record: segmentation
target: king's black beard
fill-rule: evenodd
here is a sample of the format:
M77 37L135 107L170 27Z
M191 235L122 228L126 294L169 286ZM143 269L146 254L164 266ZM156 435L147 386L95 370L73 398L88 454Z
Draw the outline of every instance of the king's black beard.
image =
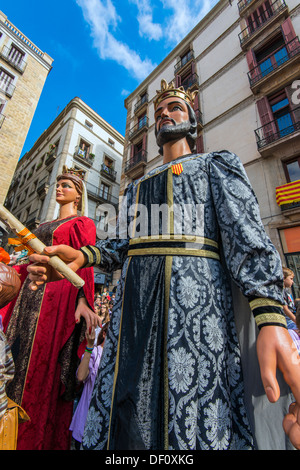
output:
M163 147L163 145L170 141L179 140L187 136L190 130L191 125L190 121L185 121L179 124L175 124L177 123L172 119L169 119L172 121L173 125L168 125L162 126L162 128L158 131L157 136L157 143L159 147Z

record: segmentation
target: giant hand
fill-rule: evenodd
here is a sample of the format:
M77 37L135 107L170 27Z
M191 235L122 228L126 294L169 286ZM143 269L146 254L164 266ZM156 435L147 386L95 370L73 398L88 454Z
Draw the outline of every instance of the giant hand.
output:
M29 279L32 281L29 286L31 290L36 290L40 286L47 282L50 282L62 279L62 275L48 264L49 258L52 255L57 255L75 272L85 264L85 258L82 252L67 245L55 245L57 246L46 247L44 252L50 254L48 255L32 254L29 258L31 263L26 270L29 272Z
M280 369L286 382L291 389L296 401L290 408L289 414L284 418L283 427L291 442L297 449L300 449L300 358L296 347L286 328L275 326L264 326L259 333L257 341L257 351L263 385L269 401L273 403L277 401L280 395L280 391L276 376L276 371L277 367Z

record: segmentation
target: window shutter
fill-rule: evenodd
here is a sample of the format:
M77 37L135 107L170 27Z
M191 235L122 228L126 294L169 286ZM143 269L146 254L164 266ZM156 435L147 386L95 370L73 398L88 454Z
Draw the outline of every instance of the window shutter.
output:
M145 151L146 151L147 145L147 133L144 133L142 144L142 150Z
M132 159L134 155L134 144L131 145L130 155L130 159Z
M299 52L300 48L299 40L296 34L292 23L290 17L289 17L282 23L281 27L285 42L287 45L288 51L292 56L297 52L295 51Z
M203 134L201 134L197 137L196 142L196 152L199 153L204 153L204 147L203 138Z
M246 58L248 65L250 73L251 81L253 81L255 83L256 80L259 75L259 70L257 66L257 63L255 55L252 49L251 48L248 52L247 50Z
M264 97L257 101L257 107L263 129L263 134L266 139L269 137L269 138L275 134L276 134L277 130L275 123L273 119L273 114L269 103L267 97Z
M181 77L180 75L176 75L175 80L175 86L177 89L180 85L181 87Z

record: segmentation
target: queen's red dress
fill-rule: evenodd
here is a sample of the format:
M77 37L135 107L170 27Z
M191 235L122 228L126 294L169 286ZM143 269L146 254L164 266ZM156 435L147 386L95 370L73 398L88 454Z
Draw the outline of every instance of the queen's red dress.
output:
M70 436L69 427L72 417L74 392L76 384L76 371L81 353L80 346L84 341L85 322L82 321L76 325L74 316L78 291L69 281L63 280L50 283L34 292L27 288L30 280L26 277L13 308L12 314L7 308L3 321L6 335L13 354L16 371L14 379L8 386L7 393L10 398L22 406L30 418L29 422L21 423L19 427L18 450L70 450ZM73 216L68 218L42 224L35 232L36 236L48 246L52 245L65 244L78 249L83 246L96 243L96 230L94 222L90 218ZM88 303L92 308L94 297L94 283L93 268L85 268L77 272L85 281L84 290ZM22 271L26 268L23 264Z

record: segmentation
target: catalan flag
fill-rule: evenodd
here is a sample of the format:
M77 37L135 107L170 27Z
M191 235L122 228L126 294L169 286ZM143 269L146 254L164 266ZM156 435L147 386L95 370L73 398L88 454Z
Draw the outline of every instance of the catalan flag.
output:
M300 180L299 180L280 186L276 188L276 201L279 206L284 205L282 204L294 203L300 201Z
M183 172L183 168L181 163L173 165L172 166L172 170L173 174L179 175Z

